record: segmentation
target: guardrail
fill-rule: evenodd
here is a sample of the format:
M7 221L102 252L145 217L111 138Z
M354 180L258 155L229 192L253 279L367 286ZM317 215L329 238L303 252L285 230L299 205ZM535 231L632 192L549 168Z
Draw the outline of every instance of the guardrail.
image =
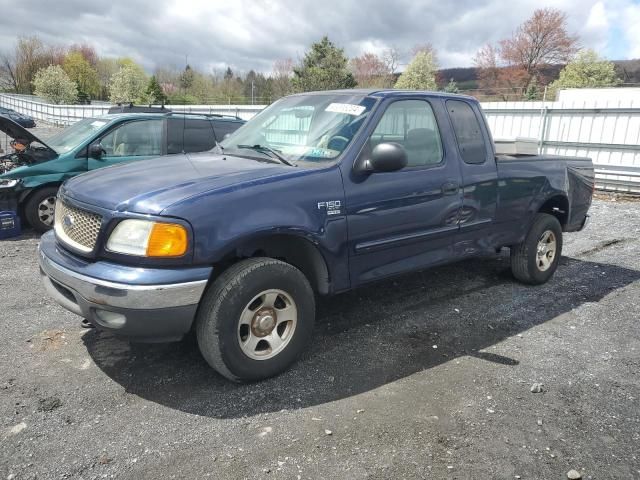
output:
M634 193L640 193L640 105L633 105L633 101L613 103L597 101L583 104L554 102L490 102L481 104L495 139L514 139L518 137L527 137L536 139L540 153L574 156L586 156L593 159L596 170L597 188ZM106 104L88 105L54 105L45 103L40 99L22 95L0 94L0 106L8 107L54 125L65 126L84 118L105 114L110 106ZM170 105L171 110L198 113L235 115L248 120L262 110L265 105Z

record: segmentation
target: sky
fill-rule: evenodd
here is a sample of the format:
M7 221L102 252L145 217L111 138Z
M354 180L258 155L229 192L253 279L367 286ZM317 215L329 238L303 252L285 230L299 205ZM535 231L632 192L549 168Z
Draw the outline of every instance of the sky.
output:
M0 0L0 51L10 50L19 34L36 34L46 42L59 44L88 43L93 45L101 56L130 56L151 72L158 64L182 69L186 63L205 71L221 71L228 66L237 71L257 70L266 73L270 71L275 60L287 58L300 60L311 43L326 35L353 57L367 51L379 53L392 45L402 53L402 63L407 64L413 45L431 43L437 50L441 68L472 66L474 53L483 45L509 36L517 26L531 16L536 8L555 7L568 13L570 32L579 34L582 47L594 49L608 59L640 58L640 0L555 0L544 3L539 0L363 0L106 0L99 1L75 0Z

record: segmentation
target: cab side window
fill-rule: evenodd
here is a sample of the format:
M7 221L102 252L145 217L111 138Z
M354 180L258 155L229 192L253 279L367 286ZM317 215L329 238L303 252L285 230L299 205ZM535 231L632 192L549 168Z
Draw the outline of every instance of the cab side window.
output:
M183 152L184 130L185 119L181 117L177 118L169 118L167 121L167 154L178 154Z
M218 121L214 120L213 123L217 139L220 141L224 139L226 134L231 134L241 126L239 122L227 121Z
M433 111L429 103L421 100L402 100L390 104L380 120L370 139L370 148L373 149L377 144L391 142L397 143L403 146L407 152L408 162L408 167L421 167L438 164L442 161L443 157L442 143Z
M195 119L185 118L184 139L184 150L186 153L193 152L201 152L210 150L216 145L216 140L211 122L209 119Z
M461 155L464 162L470 164L483 164L486 160L487 154L484 137L478 119L470 105L464 101L456 100L448 100L446 103L448 112L451 120Z
M108 133L101 141L102 146L106 152L105 156L112 157L122 157L160 155L162 154L162 133L163 121L159 119L157 120L146 120L129 122L124 124Z

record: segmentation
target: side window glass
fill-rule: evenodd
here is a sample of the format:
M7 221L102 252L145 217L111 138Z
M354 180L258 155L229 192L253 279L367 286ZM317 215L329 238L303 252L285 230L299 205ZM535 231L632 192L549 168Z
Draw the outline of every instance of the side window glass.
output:
M106 152L106 156L111 157L120 157L139 156L162 155L162 150L161 146L162 138L162 120L149 120L137 121L126 123L112 131L101 139L101 143Z
M215 146L216 140L211 122L207 119L194 119L186 118L185 122L184 141L184 151L188 153L191 152L201 152L210 150Z
M216 137L218 141L222 141L224 139L225 135L233 133L236 130L242 125L240 122L228 121L217 121L215 120L213 121Z
M185 118L169 118L167 121L167 154L174 154L183 153L184 124L185 124Z
M409 167L417 167L439 164L443 157L442 144L438 128L431 105L427 102L419 100L401 100L393 103L388 107L370 138L370 145L372 149L379 143L393 142L401 144L405 149L407 153Z
M457 100L448 100L446 103L448 112L452 122L454 131L462 158L465 163L472 164L481 164L486 161L487 155L484 136L483 136L480 124L473 110L469 104L463 101Z

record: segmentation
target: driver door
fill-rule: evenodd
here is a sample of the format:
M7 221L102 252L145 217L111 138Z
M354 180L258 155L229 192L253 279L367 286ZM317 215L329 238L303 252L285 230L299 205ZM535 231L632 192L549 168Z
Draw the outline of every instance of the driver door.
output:
M371 133L361 155L368 155L377 144L392 142L401 145L407 153L408 165L401 170L389 172L375 172L364 175L353 173L350 161L347 166L350 170L344 179L349 237L350 266L352 287L374 280L440 263L452 257L453 237L458 230L458 211L462 204L459 169L456 158L450 155L442 138L434 110L442 106L422 99L403 99L389 103L384 113Z
M89 156L87 169L91 170L130 161L147 159L163 155L164 151L163 129L164 119L150 119L148 120L138 120L124 123L109 132L98 140L104 150L100 159Z

